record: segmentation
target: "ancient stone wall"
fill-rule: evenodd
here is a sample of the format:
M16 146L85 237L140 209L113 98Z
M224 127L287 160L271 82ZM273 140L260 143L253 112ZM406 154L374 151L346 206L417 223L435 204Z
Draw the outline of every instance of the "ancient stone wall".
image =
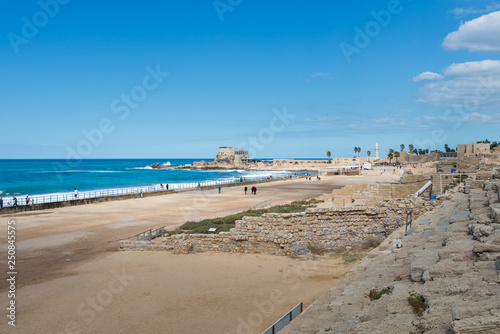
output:
M326 194L320 197L326 201L333 201L335 206L374 206L376 202L400 198L406 198L415 193L430 180L430 176L426 175L404 175L398 183L384 183L362 184L358 184L346 186L340 189L334 189L331 194ZM428 199L430 197L431 187L420 197Z
M405 223L406 213L414 207L414 215L418 215L425 211L432 210L431 202L419 200L416 204L406 198L389 202L380 202L378 207L355 207L311 208L301 213L291 213L279 214L271 213L265 214L261 217L245 217L241 220L236 222L236 227L229 232L222 232L218 234L183 234L164 237L149 242L121 241L120 249L166 250L171 248L176 253L203 252L207 251L220 252L253 253L264 253L276 255L294 255L307 253L310 245L330 249L347 245L359 244L371 238L383 239L398 227Z

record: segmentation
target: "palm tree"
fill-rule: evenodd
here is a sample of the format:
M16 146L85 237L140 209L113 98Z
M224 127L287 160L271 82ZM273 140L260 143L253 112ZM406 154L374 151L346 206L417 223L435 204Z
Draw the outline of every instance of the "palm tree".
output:
M328 152L326 154L329 162L330 164L331 152L330 151L326 151Z
M402 152L404 150L405 146L406 145L402 144L400 146Z
M369 150L367 151L368 161L371 155L371 151Z
M414 148L413 144L409 144L408 148L409 146L409 151L410 153L413 152Z
M392 161L393 156L394 158L394 151L393 149L389 149L389 152L387 156L389 159L391 164Z
M396 151L394 154L394 156L396 159L396 163L398 163L398 160L397 159L400 155L400 153Z
M354 148L355 155L356 157L357 149L359 148L355 147Z
M358 153L358 158L359 156L360 151L361 153L361 148L359 147L354 147L354 152L357 153Z

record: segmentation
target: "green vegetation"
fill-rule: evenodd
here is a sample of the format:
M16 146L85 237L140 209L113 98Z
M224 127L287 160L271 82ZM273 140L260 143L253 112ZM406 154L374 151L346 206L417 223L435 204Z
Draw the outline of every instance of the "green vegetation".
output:
M392 163L392 159L394 156L394 151L393 149L389 149L389 151L387 155L387 157L390 161L390 163Z
M369 297L371 301L380 299L384 294L391 294L393 290L393 288L392 287L388 287L380 290L372 289L369 293Z
M445 148L445 152L449 153L451 152L455 152L455 149L450 149L447 143L446 145L445 143L444 148Z
M415 314L419 316L422 316L424 311L427 309L427 304L426 306L425 300L423 296L419 294L411 294L408 299L409 304L411 305Z
M360 151L361 153L361 148L359 147L354 147L355 156L357 152L358 154L358 158L359 156Z
M266 213L288 213L303 212L308 208L313 207L318 203L323 202L318 200L310 199L311 200L296 201L289 204L274 206L270 208L266 209L247 210L236 214L221 217L206 219L197 222L189 221L179 227L179 230L169 232L170 235L182 233L203 234L207 234L210 228L218 228L215 233L224 232L228 232L230 229L235 227L235 222L242 219L242 217L247 216L259 217Z

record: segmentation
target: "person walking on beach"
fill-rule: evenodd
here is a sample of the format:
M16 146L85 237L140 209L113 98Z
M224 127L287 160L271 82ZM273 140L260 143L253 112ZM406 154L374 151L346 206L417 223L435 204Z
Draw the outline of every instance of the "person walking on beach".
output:
M17 198L15 197L13 197L13 206L16 207L17 207L18 203L17 202Z
M247 193L247 189L248 189L246 185L244 188L245 196Z
M218 186L218 192L220 195L221 191L221 186Z
M254 187L254 195L256 195L257 189L258 188Z
M167 183L166 185L166 190L168 190L169 189L169 185Z
M74 195L75 201L78 197L78 191L75 187L74 191Z
M3 208L3 199L4 198L0 197L0 209Z
M28 195L27 197L26 195L26 205L29 205L30 200Z

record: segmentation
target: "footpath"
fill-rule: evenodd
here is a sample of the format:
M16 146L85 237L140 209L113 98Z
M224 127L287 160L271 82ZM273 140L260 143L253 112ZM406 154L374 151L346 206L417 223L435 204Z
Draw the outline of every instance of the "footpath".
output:
M413 222L413 234L405 236L405 227L400 228L393 233L377 248L373 250L336 285L312 304L298 317L282 330L279 334L316 333L494 333L500 333L500 180L470 180L462 193L453 191L451 195L432 211L424 214ZM393 239L401 239L402 248L394 248Z

